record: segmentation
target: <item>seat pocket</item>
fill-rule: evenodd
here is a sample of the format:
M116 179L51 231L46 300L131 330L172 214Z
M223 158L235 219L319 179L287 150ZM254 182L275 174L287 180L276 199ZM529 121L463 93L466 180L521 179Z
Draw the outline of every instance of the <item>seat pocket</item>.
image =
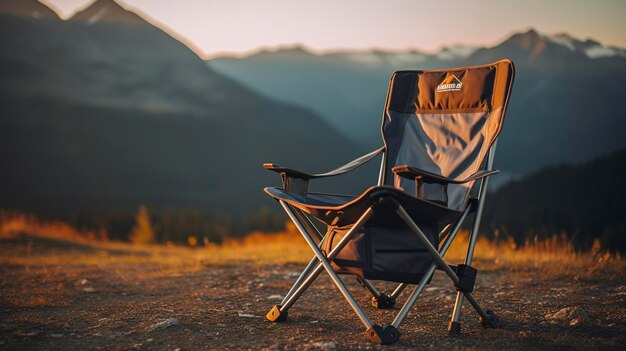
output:
M332 261L331 264L337 273L343 273L352 274L370 279L410 283L417 283L433 262L433 258L423 245L415 233L405 226L380 227L375 226L361 228ZM350 227L338 228L334 227L329 229L321 248L328 255L345 235ZM433 227L421 224L420 227L433 246L438 247L438 238Z
M365 278L410 283L417 283L426 272L434 260L432 256L424 246L416 234L406 227L401 226L397 227L370 227L366 229L367 263L364 274ZM434 234L435 230L429 226L421 225L420 227L432 245L438 247L438 237Z

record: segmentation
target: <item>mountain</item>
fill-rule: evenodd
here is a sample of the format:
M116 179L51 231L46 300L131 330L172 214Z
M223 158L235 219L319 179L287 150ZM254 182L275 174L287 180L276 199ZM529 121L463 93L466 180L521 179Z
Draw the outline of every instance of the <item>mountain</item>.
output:
M496 165L511 177L519 177L545 167L562 163L580 163L611 152L625 145L626 141L621 134L626 128L626 105L618 103L626 97L622 84L626 77L626 50L605 46L594 40L578 40L565 34L545 35L533 30L514 34L496 46L479 48L475 47L453 46L432 54L411 50L400 52L368 51L358 52L342 52L314 55L301 48L262 52L241 59L224 57L207 61L210 67L271 98L305 106L317 112L333 125L357 142L371 146L380 145L380 123L389 78L394 70L446 68L487 63L504 58L511 58L516 66L516 79L503 133L498 145Z
M71 19L73 21L80 21L90 25L99 22L103 22L113 24L131 26L151 26L143 18L136 14L125 9L113 0L97 0L85 8L77 12Z
M488 196L483 221L486 232L493 233L497 230L503 235L511 235L519 245L536 236L543 238L550 237L555 234L568 233L579 248L590 248L596 238L600 240L602 247L613 251L626 252L626 221L623 214L626 209L626 149L622 149L610 155L598 158L579 166L557 166L532 174L520 181L514 181L503 186L494 193Z
M0 13L18 17L36 19L59 19L58 15L52 10L38 1L36 0L2 0L0 3Z
M0 104L2 111L0 122L0 208L20 209L59 216L115 209L133 211L143 202L151 208L192 208L238 216L265 206L276 207L262 191L263 186L280 184L278 175L261 169L262 162L273 162L312 171L323 170L340 164L364 151L313 112L306 109L268 99L211 69L187 47L164 32L110 0L98 0L67 21L19 16L9 11L0 13ZM370 181L358 178L351 183L356 191Z

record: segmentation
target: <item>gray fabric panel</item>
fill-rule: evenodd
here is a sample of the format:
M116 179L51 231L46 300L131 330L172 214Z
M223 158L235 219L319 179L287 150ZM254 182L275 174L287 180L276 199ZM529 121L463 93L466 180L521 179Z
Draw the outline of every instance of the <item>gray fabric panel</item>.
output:
M387 111L384 133L389 147L388 169L400 165L410 165L437 174L456 179L466 178L479 170L501 122L502 108L489 112L426 114L409 114L392 111ZM447 191L448 199L448 207L457 210L464 208L469 190L474 182L464 184L450 184ZM387 184L393 185L415 195L416 186L414 181L395 177L389 174L387 180ZM440 197L440 187L427 185L424 193L435 198ZM399 122L405 126L391 126Z
M401 146L402 137L404 134L404 129L408 120L413 114L394 112L390 110L385 110L385 118L383 122L383 136L387 147L386 154L386 165L385 184L392 186L394 185L393 179L394 175L391 171Z

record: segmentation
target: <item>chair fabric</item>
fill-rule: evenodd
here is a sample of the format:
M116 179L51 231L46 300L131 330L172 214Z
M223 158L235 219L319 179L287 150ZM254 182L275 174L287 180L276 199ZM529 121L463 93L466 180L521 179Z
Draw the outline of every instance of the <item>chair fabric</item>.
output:
M501 131L507 101L513 80L513 67L511 61L503 60L493 64L449 70L427 71L397 71L392 76L384 112L382 131L387 151L385 183L415 193L414 181L392 175L391 170L394 166L407 165L416 167L426 171L454 179L462 179L480 170L489 149ZM474 181L463 184L450 184L447 188L448 207L461 211L467 204L468 195ZM441 186L424 184L421 192L424 199L440 200Z
M459 216L461 212L424 200L414 197L398 188L387 186L372 186L358 197L354 196L344 195L314 193L300 194L276 187L269 187L264 189L266 193L277 200L281 200L315 217L328 225L335 226L347 226L353 224L369 206L374 205L380 196L391 196L400 202L407 210L415 221L423 222L437 220L448 221ZM397 219L376 214L368 222L374 224L398 220Z

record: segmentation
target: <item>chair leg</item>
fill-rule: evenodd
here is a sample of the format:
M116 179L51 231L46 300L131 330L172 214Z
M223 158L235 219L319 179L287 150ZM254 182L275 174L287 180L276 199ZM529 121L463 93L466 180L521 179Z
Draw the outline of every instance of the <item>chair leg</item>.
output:
M400 333L394 326L381 327L372 323L360 307L343 282L339 277L330 264L329 260L333 259L349 241L352 237L372 215L374 210L371 206L346 234L333 250L329 254L327 259L324 255L313 239L288 205L281 201L281 204L315 254L319 262L315 269L296 291L285 305L286 309L275 306L268 315L268 320L273 312L279 316L284 314L297 297L304 291L316 276L320 273L322 269L326 271L329 276L366 328L365 335L367 339L377 344L391 344L399 341Z
M292 286L279 305L283 306L286 302L295 292L302 284L311 273L318 262L317 257L314 256L299 276L295 283Z
M373 284L366 279L362 278L359 276L357 276L356 279L358 283L371 293L373 297L375 297L379 295L380 293L373 285Z
M483 309L483 308L474 297L472 293L465 293L458 291L457 297L452 317L448 327L449 336L459 336L461 329L460 317L461 313L461 305L465 297L480 316L479 320L484 328L501 328L504 324L493 311Z
M461 329L460 319L462 307L463 300L464 296L462 292L458 291L456 298L452 316L448 326L448 335L454 337L460 335Z
M426 242L435 253L431 252L436 261L435 263L432 263L428 270L420 280L414 290L411 294L394 320L391 325L398 328L410 310L432 276L437 266L442 262L445 267L450 271L450 267L444 262L442 257L448 250L452 242L456 237L461 226L471 209L470 205L457 220L447 236L439 251L436 250L402 207L403 206L398 205L396 212L419 237L425 241L424 245L428 247ZM458 277L452 272L454 278L458 281ZM397 290L403 285L401 284L396 290ZM435 259L439 257L439 261Z
M398 285L390 295L392 297L395 299L403 292L408 285L409 284L403 283L402 283Z
M305 228L308 233L312 235L316 238L318 242L322 241L324 237L315 226L308 216L301 210L289 205L288 206L295 214L298 218L300 222Z
M287 316L287 310L284 310L281 314L281 307L284 306L311 274L318 261L317 257L313 255L313 257L283 299L279 305L275 305L267 314L267 319L276 322L280 322L286 320ZM305 227L308 233L315 236L319 245L323 239L323 236L317 229L306 215L302 211L289 206L295 213L299 220ZM311 281L312 282L317 277L318 273Z
M483 326L498 327L502 324L501 323L493 311L485 311L470 293L464 293L458 290L451 319L448 328L449 336L459 336L461 331L461 326L460 319L462 312L462 306L465 296L474 308L480 314L480 320ZM484 196L481 196L487 187L488 183L488 179L484 179L481 183L479 194L479 201L477 202L476 213L471 231L469 237L468 246L464 263L466 266L471 266L475 247L478 235L478 231L484 205ZM470 203L469 207L473 207L475 205Z
M267 313L266 318L271 321L276 322L280 322L286 320L289 308L302 294L306 289L317 277L321 273L321 269L317 270L317 268L321 268L321 265L315 265L319 262L316 256L313 257L283 299L279 305L276 305ZM317 244L320 245L324 237L317 229L306 215L300 210L288 205L285 205L293 211L295 217L297 217L300 224L304 226L307 233L313 236L317 239Z
M380 344L384 344L397 341L399 334L395 329L382 328L373 324L360 307L356 301L332 267L328 259L324 255L311 236L300 222L293 211L283 202L281 202L285 210L303 236L307 243L313 251L326 272L364 325L366 329L366 336L372 341ZM355 225L345 236L331 253L330 258L334 252L335 254L342 249L341 244L343 242L347 243L352 235L368 220L373 211L372 207L366 211Z
M408 285L409 284L404 283L400 283L392 293L388 294L389 298L394 300L394 304L397 298L405 289ZM447 224L440 232L439 234L439 238L440 242L443 241L446 236L450 233L449 230L451 228L451 224Z
M459 279L456 274L445 261L439 253L439 252L432 244L424 234L420 228L414 223L410 216L402 206L398 204L398 207L396 211L409 227L418 237L426 249L431 255L435 261L438 267L445 272L454 283L455 285L459 285Z
M420 280L409 297L400 310L391 324L394 328L399 328L401 323L406 317L417 299L422 292L426 285L426 284L431 277L435 270L436 266L435 264L432 264L428 271L424 275Z
M372 306L379 308L392 308L395 303L395 297L391 297L390 294L386 294L377 290L373 284L366 279L360 277L356 277L357 281L372 294ZM302 284L306 279L313 269L318 261L316 256L314 256L283 299L279 306L283 306ZM320 233L307 216L300 210L291 206L289 207L296 215L305 228L308 233L315 236L319 245L323 239L324 236Z
M370 292L372 296L371 301L371 305L376 308L381 309L389 309L395 307L396 299L389 294L386 293L375 288L371 282L366 279L357 276L356 279L364 288Z
M499 319L493 311L489 310L484 310L478 302L471 293L464 293L465 297L470 303L478 313L480 316L480 321L484 328L498 328L503 327L505 323Z

